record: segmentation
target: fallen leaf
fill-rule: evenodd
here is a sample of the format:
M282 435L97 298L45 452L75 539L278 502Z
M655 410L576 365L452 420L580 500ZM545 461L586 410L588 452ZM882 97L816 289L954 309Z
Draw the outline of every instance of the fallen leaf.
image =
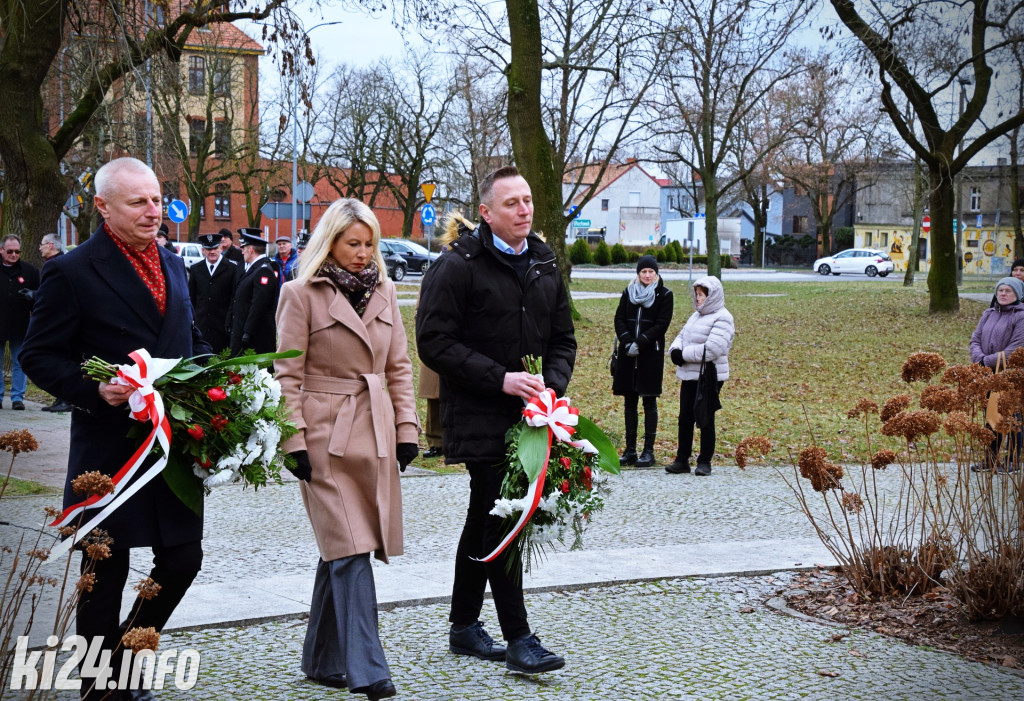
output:
M856 657L862 658L866 658L867 656L866 654L861 652L857 649L851 648L848 653Z
M838 672L827 670L818 670L817 673L822 676L827 677L837 677L841 674Z
M745 614L750 613L752 613L756 610L752 607L744 607L737 610L739 611L737 612Z
M827 641L833 643L839 642L850 634L847 633L837 633L829 638Z
M1017 665L1016 659L1010 655L1005 655L1001 660L1001 665L1009 667L1016 667Z

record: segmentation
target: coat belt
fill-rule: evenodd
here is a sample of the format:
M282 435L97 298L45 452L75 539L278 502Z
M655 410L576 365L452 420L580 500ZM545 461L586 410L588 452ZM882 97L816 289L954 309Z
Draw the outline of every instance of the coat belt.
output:
M355 396L368 390L378 458L386 458L390 451L385 439L387 432L385 418L388 414L387 407L388 397L384 388L386 380L383 374L366 373L360 375L358 379L350 379L304 374L301 390L308 392ZM335 432L344 427L341 425L352 418L345 412L339 412L334 428Z

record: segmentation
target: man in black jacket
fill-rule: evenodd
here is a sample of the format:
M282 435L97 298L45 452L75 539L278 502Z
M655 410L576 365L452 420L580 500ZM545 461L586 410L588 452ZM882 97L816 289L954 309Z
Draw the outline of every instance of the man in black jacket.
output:
M240 273L239 267L221 254L221 234L217 233L201 234L198 239L202 247L205 260L193 264L189 269L188 287L196 324L204 338L217 353L229 347L230 338L227 330L228 312L232 302Z
M65 509L84 498L72 489L73 479L94 469L112 477L130 460L138 444L127 434L140 423L131 418L127 402L134 389L123 384L101 383L83 376L81 361L95 356L115 364L130 363L129 353L144 348L155 358L187 357L211 352L194 326L183 259L155 243L162 210L160 184L149 166L133 158L119 158L101 167L95 176L95 205L105 221L86 242L46 265L21 354L25 371L40 388L73 403L68 468L64 497ZM117 651L111 659L115 682L122 657L121 636L129 626L162 629L201 568L203 520L177 497L160 474L155 476L101 523L112 539L109 557L82 557L82 571L94 566L95 585L82 593L77 605L76 630L90 642L102 635L104 650ZM154 599L137 598L125 622L120 622L122 593L130 572L130 548L152 548L154 566L149 576L162 587ZM137 697L124 690L108 690L107 680L93 686L93 677L103 673L98 668L89 674L82 668L84 698L125 700ZM85 522L95 516L96 509L86 509Z
M474 232L465 232L425 274L415 326L420 359L441 376L440 396L445 455L448 463L465 463L470 476L470 504L457 552L450 616L449 648L452 652L492 660L505 660L507 669L532 674L562 668L565 660L542 647L528 625L522 589L522 562L507 550L489 564L477 561L495 548L503 536L503 519L489 514L499 494L505 468L505 432L520 419L524 403L548 387L563 396L574 368L576 346L567 293L552 250L532 231L533 202L529 185L514 167L505 167L485 177L480 186L480 213L484 221ZM485 588L489 581L507 650L491 639L479 620ZM543 359L543 379L522 370L522 358L530 354Z
M11 409L24 410L24 396L27 386L26 377L19 361L19 354L28 324L34 291L39 287L39 271L31 265L21 260L21 240L17 235L9 234L3 238L1 250L0 281L3 285L3 296L0 305L0 358L2 362L6 347L12 360L11 397ZM3 375L0 370L0 408L2 404L5 387Z
M276 322L275 318L280 288L275 271L266 255L267 241L262 238L262 230L255 228L244 228L240 230L242 252L245 259L244 269L238 280L230 316L230 349L234 356L249 348L259 353L273 352L276 347Z

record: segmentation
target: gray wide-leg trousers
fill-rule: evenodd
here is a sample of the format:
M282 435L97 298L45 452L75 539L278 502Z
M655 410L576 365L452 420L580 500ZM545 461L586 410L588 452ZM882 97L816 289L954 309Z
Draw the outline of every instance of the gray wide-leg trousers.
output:
M317 568L309 621L302 654L301 667L304 674L316 680L343 673L346 677L349 689L368 686L378 681L390 678L390 671L379 639L375 585L368 552L327 562L320 560Z

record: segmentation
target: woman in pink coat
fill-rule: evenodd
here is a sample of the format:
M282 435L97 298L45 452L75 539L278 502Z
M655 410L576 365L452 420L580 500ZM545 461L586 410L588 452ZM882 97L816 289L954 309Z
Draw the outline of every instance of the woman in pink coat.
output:
M378 635L376 597L369 553L384 561L403 550L401 497L399 473L416 455L419 424L416 412L412 370L394 284L388 278L379 247L380 229L372 210L360 201L342 198L329 207L313 233L300 261L298 277L283 287L277 313L279 350L300 349L303 356L277 362L278 378L298 432L284 447L296 460L301 493L320 551L310 616L302 657L302 671L310 678L328 686L345 687L376 700L396 694Z

